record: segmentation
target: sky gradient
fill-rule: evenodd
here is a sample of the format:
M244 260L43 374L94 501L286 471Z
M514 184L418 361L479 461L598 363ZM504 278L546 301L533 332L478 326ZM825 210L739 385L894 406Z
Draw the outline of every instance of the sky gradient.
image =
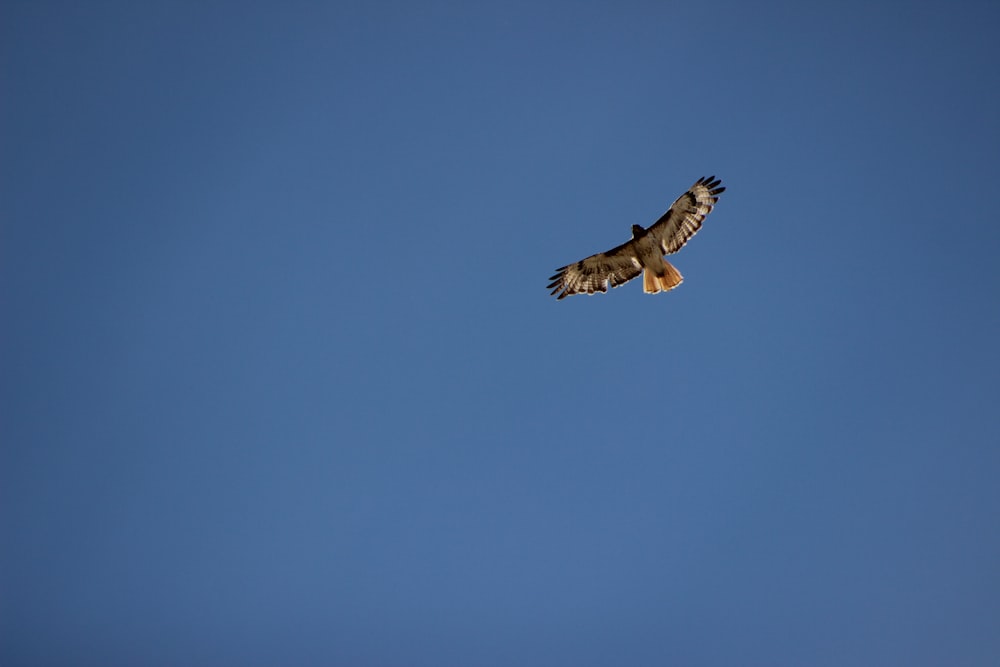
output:
M995 665L1000 657L1000 228L994 199L1000 180L1000 7L995 3L842 3L825 9L792 3L3 2L0 21L0 665L200 666ZM626 241L632 224L650 225L697 177L713 174L728 188L696 237L672 259L686 281L669 295L645 296L638 280L605 294L554 300L544 287L555 268Z

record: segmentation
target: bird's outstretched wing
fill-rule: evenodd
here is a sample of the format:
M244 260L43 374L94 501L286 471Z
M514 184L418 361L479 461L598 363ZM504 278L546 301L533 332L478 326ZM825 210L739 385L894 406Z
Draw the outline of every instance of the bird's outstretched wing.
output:
M617 287L638 276L642 271L633 239L607 252L593 255L577 262L557 269L555 274L549 278L552 282L548 285L552 295L559 293L558 300L570 295L582 293L608 292L608 286Z
M671 254L678 251L701 227L703 220L713 209L725 187L719 187L722 181L712 176L705 178L700 178L689 190L676 200L666 212L648 229L648 233L659 243L664 254Z

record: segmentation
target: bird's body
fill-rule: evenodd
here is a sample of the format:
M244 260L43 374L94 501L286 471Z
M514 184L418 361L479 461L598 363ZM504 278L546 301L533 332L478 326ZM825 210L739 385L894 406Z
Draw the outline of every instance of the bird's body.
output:
M683 195L647 230L637 224L632 226L632 239L617 247L560 268L550 279L549 290L560 299L573 294L607 292L609 286L616 287L642 274L645 293L656 293L673 289L683 281L683 277L663 256L678 251L700 228L703 220L712 210L724 188L718 186L722 183L713 176L700 179Z

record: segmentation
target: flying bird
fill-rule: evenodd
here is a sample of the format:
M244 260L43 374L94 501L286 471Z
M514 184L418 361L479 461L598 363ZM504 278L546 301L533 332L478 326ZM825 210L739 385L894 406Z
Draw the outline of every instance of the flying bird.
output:
M719 187L722 181L711 177L701 178L685 193L648 229L632 224L632 240L605 252L596 254L556 270L547 289L560 300L573 294L589 294L608 291L608 286L618 287L643 273L643 287L645 293L653 294L677 287L684 280L678 270L662 256L678 251L700 228L704 219L713 209L725 187Z

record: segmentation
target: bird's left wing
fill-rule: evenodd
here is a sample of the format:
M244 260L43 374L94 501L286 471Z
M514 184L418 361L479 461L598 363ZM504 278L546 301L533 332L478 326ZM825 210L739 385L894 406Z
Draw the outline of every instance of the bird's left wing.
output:
M552 295L559 294L558 299L562 299L566 296L583 293L608 292L608 286L617 287L638 276L642 271L635 248L635 241L629 241L607 252L593 255L577 262L557 269L556 273L549 279L553 282L548 285Z

